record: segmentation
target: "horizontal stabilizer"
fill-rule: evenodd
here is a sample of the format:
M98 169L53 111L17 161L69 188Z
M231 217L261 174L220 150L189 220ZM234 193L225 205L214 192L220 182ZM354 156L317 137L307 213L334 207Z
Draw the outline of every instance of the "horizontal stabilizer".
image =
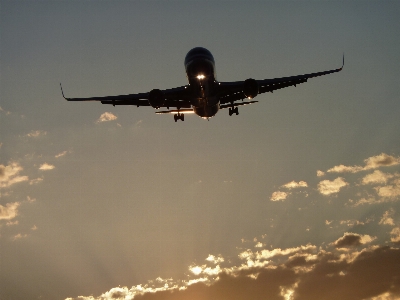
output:
M230 108L239 106L251 104L259 102L257 101L249 101L247 102L242 102L230 104L225 104L220 106L220 109Z

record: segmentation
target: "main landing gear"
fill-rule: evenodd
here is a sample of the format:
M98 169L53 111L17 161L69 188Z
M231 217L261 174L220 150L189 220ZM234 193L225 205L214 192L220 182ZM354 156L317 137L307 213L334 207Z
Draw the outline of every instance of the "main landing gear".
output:
M229 116L230 116L235 113L237 115L239 115L238 107L237 106L235 107L229 108Z
M177 113L179 114L175 114L174 117L174 121L177 122L179 120L184 121L184 114Z

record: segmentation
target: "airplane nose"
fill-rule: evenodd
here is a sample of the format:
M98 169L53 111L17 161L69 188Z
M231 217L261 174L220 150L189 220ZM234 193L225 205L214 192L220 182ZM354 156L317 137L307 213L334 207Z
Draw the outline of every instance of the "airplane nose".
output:
M205 59L200 58L188 63L187 68L187 73L192 77L198 77L196 76L202 75L206 77L212 74L213 70L211 62Z

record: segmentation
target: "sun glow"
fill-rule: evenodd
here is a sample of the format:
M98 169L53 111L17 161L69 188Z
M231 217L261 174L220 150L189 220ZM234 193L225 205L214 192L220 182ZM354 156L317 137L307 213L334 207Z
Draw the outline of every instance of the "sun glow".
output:
M198 275L203 271L202 267L198 266L193 266L195 267L191 267L190 270L193 274Z

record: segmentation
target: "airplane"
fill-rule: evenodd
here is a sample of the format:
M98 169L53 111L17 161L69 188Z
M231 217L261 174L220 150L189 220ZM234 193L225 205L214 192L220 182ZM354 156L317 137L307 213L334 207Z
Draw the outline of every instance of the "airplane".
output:
M167 108L167 110L157 111L156 114L174 114L175 123L179 120L184 121L184 115L187 113L193 113L207 120L216 115L219 110L228 108L230 116L239 114L238 106L252 104L259 101L251 100L259 94L269 92L291 86L295 86L305 82L310 78L316 77L338 72L342 70L344 65L344 54L343 57L343 63L340 68L331 70L301 75L260 80L250 78L243 81L229 82L219 82L216 78L216 71L214 58L210 51L202 47L195 47L188 52L184 61L184 65L188 81L187 85L170 89L153 89L149 92L134 94L111 96L80 98L65 98L61 83L60 86L63 98L69 101L99 101L103 104L119 105L146 106L150 106L156 109Z

